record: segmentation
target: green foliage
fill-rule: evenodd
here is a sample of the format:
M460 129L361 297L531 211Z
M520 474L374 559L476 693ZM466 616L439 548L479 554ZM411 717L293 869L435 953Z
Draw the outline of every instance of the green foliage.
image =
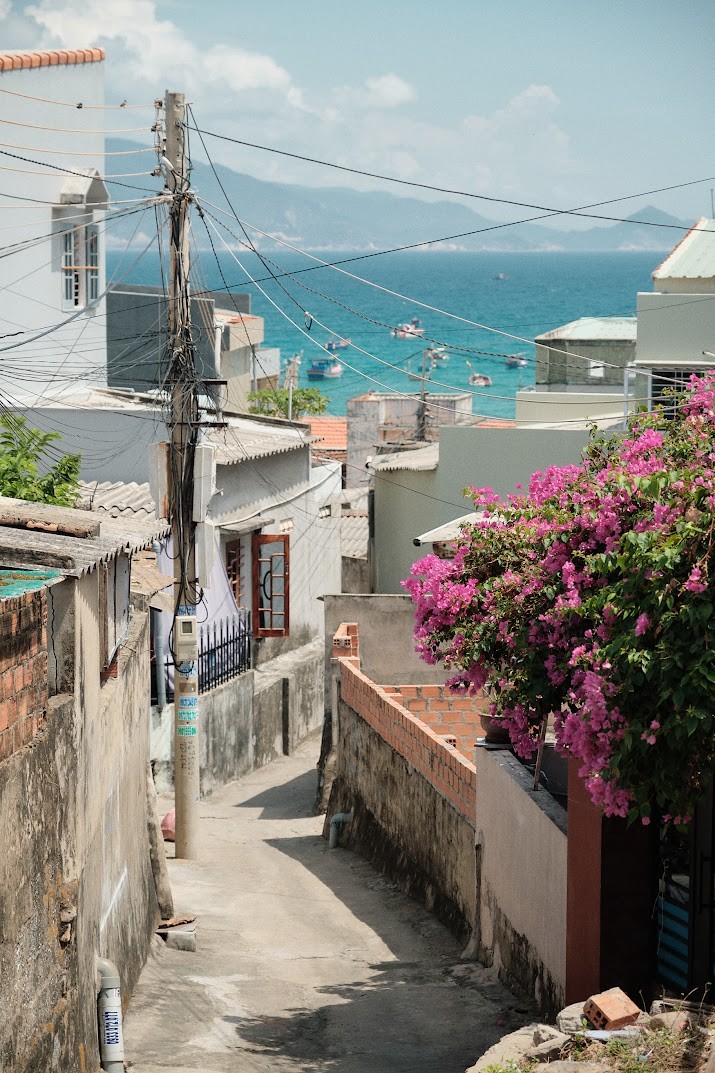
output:
M0 416L0 494L9 497L64 506L73 506L77 497L81 455L62 455L49 469L46 465L51 445L62 436L56 432L43 432L28 427L27 422L22 416Z
M289 409L289 394L288 389L262 389L248 394L249 412L263 415L287 418ZM296 419L305 415L321 415L325 413L329 404L329 399L316 388L295 388L292 393L292 417Z

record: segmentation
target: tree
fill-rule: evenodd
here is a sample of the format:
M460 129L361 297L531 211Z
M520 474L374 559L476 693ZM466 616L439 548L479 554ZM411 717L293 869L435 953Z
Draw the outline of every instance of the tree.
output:
M43 432L28 427L26 419L20 416L4 415L0 418L0 494L5 496L66 506L72 506L76 503L81 455L62 454L49 469L47 463L51 455L51 445L62 437L56 432Z
M626 433L604 440L594 433L583 464L533 474L528 493L502 501L489 489L470 489L483 516L463 528L454 559L446 561L430 556L415 564L407 587L416 603L416 646L427 662L443 661L452 671L451 688L473 693L483 688L492 701L491 712L508 730L517 753L533 756L544 719L553 712L557 749L577 758L592 800L607 813L649 823L653 806L677 824L688 821L711 773L715 752L715 516L715 371L699 379L694 377L670 418L664 411L632 417Z
M289 407L289 393L287 389L275 388L277 389L263 389L248 394L249 412L271 416L288 417ZM292 393L292 415L295 419L305 415L320 415L325 413L329 404L329 399L316 388L295 388Z

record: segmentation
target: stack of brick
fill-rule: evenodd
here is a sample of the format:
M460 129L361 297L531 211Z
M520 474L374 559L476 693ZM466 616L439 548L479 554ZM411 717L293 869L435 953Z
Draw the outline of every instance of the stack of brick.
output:
M405 707L401 694L393 687L380 687L359 670L357 626L353 633L348 633L349 626L343 625L334 637L333 654L341 661L340 699L357 713L397 752L461 813L473 824L476 795L476 770L474 765L456 748Z
M481 694L473 697L452 694L444 685L401 685L384 688L398 696L401 704L428 726L438 735L454 741L458 750L469 759L473 758L476 739L485 735L486 731L481 722L481 716L487 713L488 702Z
M42 589L0 601L0 762L16 752L33 739L42 726L46 709L48 696L46 627L47 623L46 592Z

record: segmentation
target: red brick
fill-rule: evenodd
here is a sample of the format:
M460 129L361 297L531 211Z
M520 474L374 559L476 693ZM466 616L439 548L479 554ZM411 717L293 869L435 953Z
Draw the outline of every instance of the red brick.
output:
M433 699L429 701L430 706L430 710L435 711L449 711L449 705L448 701L439 699Z
M617 986L604 992L590 997L583 1007L584 1014L590 1023L597 1029L603 1029L609 1031L618 1029L635 1022L641 1012L636 1004Z
M439 698L442 694L442 688L438 685L424 685L418 688L420 688L422 696L428 698Z
M418 687L410 685L400 685L399 688L400 693L405 697L418 697Z

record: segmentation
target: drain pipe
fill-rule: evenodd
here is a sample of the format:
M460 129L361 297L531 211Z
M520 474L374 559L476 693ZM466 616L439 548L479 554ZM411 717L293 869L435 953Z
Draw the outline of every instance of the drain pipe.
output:
M153 631L157 696L157 705L161 713L166 705L166 676L164 642L161 617L161 611L156 608L150 608L152 632ZM157 558L157 567L161 548L158 541L153 541L152 546Z
M330 821L329 844L329 848L333 849L338 846L339 834L339 829L342 824L348 823L353 820L353 812L352 811L345 813L338 813L333 816Z
M96 957L95 968L100 977L100 989L97 1002L101 1069L110 1073L125 1073L122 1022L122 1010L119 972L115 965L107 959Z

